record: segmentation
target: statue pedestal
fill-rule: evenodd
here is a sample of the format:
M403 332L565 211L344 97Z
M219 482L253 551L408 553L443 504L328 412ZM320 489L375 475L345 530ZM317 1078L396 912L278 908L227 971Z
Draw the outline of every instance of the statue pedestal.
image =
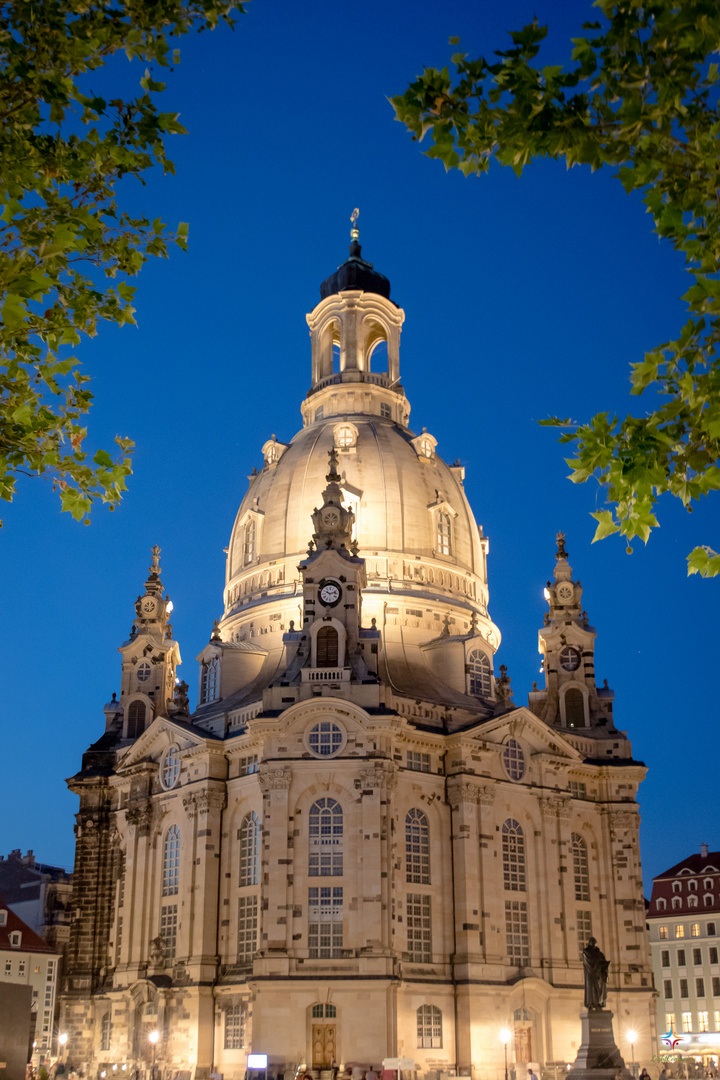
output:
M582 1029L582 1041L573 1067L567 1074L567 1080L614 1080L620 1070L623 1077L632 1080L632 1075L626 1066L614 1039L612 1023L613 1013L606 1009L582 1010L580 1014Z

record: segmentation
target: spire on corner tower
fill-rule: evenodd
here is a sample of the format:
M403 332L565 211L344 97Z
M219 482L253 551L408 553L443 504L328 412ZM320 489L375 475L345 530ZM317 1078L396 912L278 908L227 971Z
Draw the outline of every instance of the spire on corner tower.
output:
M547 723L566 728L613 727L612 714L613 692L605 686L598 690L595 683L594 649L596 630L589 624L586 612L582 608L582 588L580 582L574 580L565 545L565 534L558 531L553 581L548 581L544 591L549 607L544 626L539 632L539 651L543 659L541 671L545 674L546 686L544 690L534 690L530 695L529 707Z
M172 637L172 626L169 621L173 606L167 595L163 593L160 565L160 548L156 545L151 550L151 563L144 589L135 602L135 617L130 637L119 649L122 656L122 675L120 699L117 703L117 713L122 712L122 738L137 738L157 715L168 715L178 710L175 701L175 679L177 666L181 663L179 647Z

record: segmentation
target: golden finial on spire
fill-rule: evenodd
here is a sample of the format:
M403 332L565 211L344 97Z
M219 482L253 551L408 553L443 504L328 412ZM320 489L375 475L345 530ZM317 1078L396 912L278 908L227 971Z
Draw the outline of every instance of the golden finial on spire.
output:
M354 242L359 240L359 230L356 224L358 218L360 213L359 208L355 208L352 212L350 219L352 227L351 230L351 238Z

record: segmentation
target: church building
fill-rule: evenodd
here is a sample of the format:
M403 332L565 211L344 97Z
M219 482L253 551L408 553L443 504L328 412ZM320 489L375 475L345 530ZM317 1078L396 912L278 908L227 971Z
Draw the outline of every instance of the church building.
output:
M121 691L105 708L105 728L68 784L78 796L74 910L61 1017L69 1058L94 1078L138 1069L162 1078L243 1080L250 1054L267 1054L271 1076L398 1059L419 1078L453 1075L500 1080L506 1050L511 1074L523 1080L530 1066L552 1078L577 1055L583 999L582 949L593 934L610 962L608 998L619 1048L629 1058L626 1031L636 1031L635 1060L649 1063L655 1042L655 1010L642 889L636 793L646 771L613 718L613 691L594 683L595 639L561 534L548 554L547 615L538 636L545 684L516 705L505 668L493 662L501 638L488 610L488 542L465 497L463 466L444 462L432 433L409 430L410 405L400 380L400 338L405 313L390 298L390 282L363 258L355 229L347 261L320 285L320 302L307 317L311 341L311 386L301 407L303 427L289 442L269 437L230 531L222 614L199 656L199 706L191 713L157 548L135 609L132 634L121 646Z

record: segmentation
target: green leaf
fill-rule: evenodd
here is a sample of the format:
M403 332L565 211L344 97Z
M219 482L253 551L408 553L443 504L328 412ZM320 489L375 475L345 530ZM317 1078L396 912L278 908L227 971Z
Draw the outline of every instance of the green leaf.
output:
M620 531L619 526L614 522L612 512L608 510L598 512L594 512L590 515L598 521L598 525L592 541L594 543Z

